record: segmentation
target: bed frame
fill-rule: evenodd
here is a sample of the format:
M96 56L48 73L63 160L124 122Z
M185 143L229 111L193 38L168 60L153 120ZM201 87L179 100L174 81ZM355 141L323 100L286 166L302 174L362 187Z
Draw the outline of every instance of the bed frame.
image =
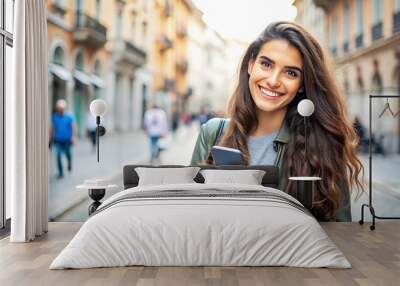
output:
M228 166L201 165L199 166L202 170L207 169L212 169L235 170L241 170L254 169L267 171L262 180L262 185L267 187L278 188L279 182L279 167L270 165L248 166L236 166L232 165ZM126 165L123 169L123 179L124 189L135 187L138 185L139 179L138 175L134 169L137 167L160 168L173 168L186 167L182 165L162 165L158 166L150 165ZM195 178L195 182L200 183L204 183L204 179L199 172Z

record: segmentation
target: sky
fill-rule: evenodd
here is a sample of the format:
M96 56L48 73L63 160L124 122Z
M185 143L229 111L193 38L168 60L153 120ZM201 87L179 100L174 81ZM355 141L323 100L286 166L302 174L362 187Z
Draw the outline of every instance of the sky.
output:
M250 42L254 40L270 22L281 20L294 20L296 13L296 8L292 6L293 0L192 0L195 4L204 14L203 18L206 23L223 37L230 38L246 42Z

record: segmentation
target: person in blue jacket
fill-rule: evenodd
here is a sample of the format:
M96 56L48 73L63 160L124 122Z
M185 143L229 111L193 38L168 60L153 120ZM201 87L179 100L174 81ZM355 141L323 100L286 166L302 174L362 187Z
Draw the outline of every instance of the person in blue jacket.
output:
M75 122L74 117L70 112L66 112L67 102L63 99L58 99L55 106L55 111L52 116L51 123L50 138L56 149L57 159L58 178L63 178L64 174L62 160L62 155L65 154L67 161L67 167L68 171L72 171L72 161L71 146L76 143L76 135L77 131Z

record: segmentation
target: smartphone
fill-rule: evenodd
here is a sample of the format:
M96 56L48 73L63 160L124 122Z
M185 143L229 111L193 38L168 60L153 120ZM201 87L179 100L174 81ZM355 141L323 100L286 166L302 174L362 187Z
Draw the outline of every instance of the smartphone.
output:
M213 146L211 150L211 153L213 158L216 165L244 165L244 162L243 157L241 151L237 149L219 146Z

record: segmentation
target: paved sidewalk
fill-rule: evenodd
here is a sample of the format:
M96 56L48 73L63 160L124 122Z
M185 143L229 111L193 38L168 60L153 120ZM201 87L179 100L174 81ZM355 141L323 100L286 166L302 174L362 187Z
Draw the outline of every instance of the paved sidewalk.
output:
M82 183L87 179L96 177L107 178L113 182L121 185L122 171L123 164L145 162L148 160L148 142L146 134L142 131L127 133L108 133L104 136L100 138L100 161L98 164L95 150L93 150L89 140L82 139L72 148L73 156L73 167L72 172L65 171L64 178L57 179L56 157L54 149L49 153L49 178L50 182L49 189L49 218L52 220L75 205L83 201L87 198L87 192L78 190L77 191L76 186ZM66 160L64 156L64 165L66 168Z
M400 157L397 153L392 155L383 157L382 155L374 154L372 158L372 204L375 209L376 215L386 217L400 216ZM369 204L369 159L368 155L361 155L360 159L364 167L364 174L365 192L358 200L354 200L356 192L353 192L352 209L353 221L358 221L361 216L361 204ZM371 221L371 217L369 209L365 208L365 221Z
M394 154L387 156L383 157L382 155L374 154L372 158L372 185L374 189L378 188L400 199L400 155ZM369 157L364 155L360 157L361 160L365 169L365 179L368 184L369 180Z
M118 142L117 138L111 139L107 146L112 152L117 152L121 157L113 161L113 164L107 163L106 166L107 171L102 170L105 166L99 167L98 176L104 178L108 176L114 183L120 186L113 190L107 191L105 198L110 196L123 189L122 180L122 169L125 164L149 163L149 159L148 142L145 134L141 134L136 137L137 142L133 143L127 139L120 140ZM159 164L177 164L186 165L190 164L191 157L199 129L198 124L194 123L189 126L183 126L178 129L175 135L171 134L165 138L164 142L166 143L167 149L161 153ZM55 216L57 221L85 221L88 216L88 207L92 201L88 196L86 191L79 191L75 190L75 185L80 184L85 179L93 177L93 172L89 169L86 176L82 174L76 184L69 186L70 193L79 198L79 200L75 199L73 203L68 204L69 206L62 211L57 211ZM65 204L64 200L55 204L55 206ZM95 165L95 158L92 158L93 162L85 165ZM140 154L136 156L130 154L132 153ZM135 158L133 161L127 158Z

